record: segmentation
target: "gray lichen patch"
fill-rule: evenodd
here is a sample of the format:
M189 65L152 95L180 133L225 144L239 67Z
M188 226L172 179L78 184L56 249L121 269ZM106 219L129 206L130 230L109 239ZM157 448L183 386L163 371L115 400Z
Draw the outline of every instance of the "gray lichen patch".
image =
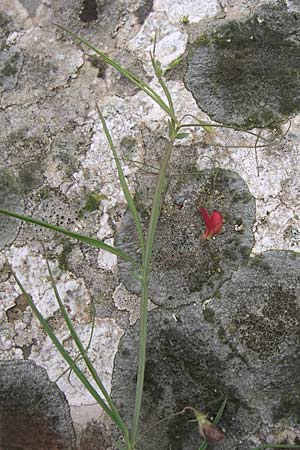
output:
M55 383L50 382L46 371L31 361L7 361L0 363L0 424L1 446L8 450L19 448L26 450L39 450L43 448L62 450L73 450L75 446L75 437L68 404L63 393L59 389Z
M20 54L20 52L12 50L0 51L0 88L1 92L5 90L12 89L16 87L19 72L23 63L23 55Z
M219 324L224 330L226 339L236 343L237 349L249 361L260 359L263 363L283 355L290 356L297 354L300 350L300 337L299 333L300 319L300 292L299 288L300 260L299 254L291 252L268 251L261 256L250 258L248 266L241 269L235 273L230 282L223 285L218 293L219 302L212 302L211 306L219 320Z
M200 108L209 114L216 121L235 126L248 128L268 126L300 111L299 81L300 59L300 43L299 26L300 14L294 11L289 11L284 2L278 2L259 7L253 15L246 19L230 21L218 27L213 31L200 35L193 44L188 60L188 68L185 79L186 86L191 92Z
M60 226L72 230L79 221L80 219L80 213L79 208L77 209L75 204L70 205L70 202L68 201L62 196L57 195L56 190L45 189L40 191L40 200L32 212L32 216L38 218L56 226ZM51 231L47 229L30 225L25 224L21 237L24 240L30 241L34 236L34 241L39 240L47 242L55 241L57 246L59 242L64 245L66 238L60 234L55 234Z
M137 10L136 9L136 14L138 19L138 23L141 24L143 24L148 16L151 12L153 8L153 0L142 0Z
M240 379L246 374L247 369L242 361L233 354L229 346L219 341L217 332L204 320L200 306L188 306L177 310L176 315L163 309L152 311L149 315L147 357L141 419L141 434L145 431L138 445L141 450L169 450L170 448L178 450L195 450L199 448L201 440L195 422L187 422L194 417L188 414L172 417L186 406L192 406L212 415L216 414L224 398L228 398L227 407L220 424L226 431L226 439L221 449L237 448L237 442L241 443L249 433L255 433L261 420L254 406L242 399L238 391ZM136 347L138 343L138 323L129 329L121 341L115 362L112 390L113 397L127 423L131 421L136 379Z
M300 352L300 337L299 333L300 317L300 293L299 289L300 257L298 253L280 251L270 251L250 259L248 266L237 271L230 281L222 286L218 294L218 302L210 302L216 318L214 327L218 327L218 333L221 341L229 343L236 353L246 362L249 371L255 378L255 404L261 409L263 418L271 423L297 425L300 400L299 388L300 378L299 356ZM251 388L251 383L244 383L245 395Z
M87 424L86 428L83 430L81 439L80 444L80 450L107 450L111 449L111 439L109 431L105 425L95 420L93 420Z
M240 177L233 172L222 170L207 170L200 172L195 172L191 175L187 175L185 180L178 181L170 184L167 195L167 200L163 207L161 216L159 220L153 254L152 271L150 282L149 295L153 303L170 308L190 303L210 297L231 276L233 271L246 263L254 242L253 238L252 227L255 217L255 203L246 185ZM140 254L139 245L131 216L128 211L124 217L115 241L117 246L138 259ZM201 238L204 228L199 211L200 206L205 206L210 213L215 209L222 213L225 223L223 231L219 236L206 241ZM129 290L136 293L140 293L140 284L132 274L130 264L119 260L119 268L122 281ZM146 230L149 219L148 214L143 215L143 225Z
M51 5L51 18L55 18L56 23L61 24L90 41L95 43L95 34L97 37L97 42L101 43L101 50L108 47L115 48L114 40L119 33L131 20L131 15L136 13L139 8L143 8L140 12L141 20L145 6L145 0L140 0L133 2L130 0L114 0L110 1L88 0L79 0L75 2L72 0L65 0L62 5L59 1ZM148 14L145 9L144 14Z
M208 321L207 312L208 306L194 305L185 306L172 311L160 308L149 313L147 359L145 376L144 399L141 420L141 429L145 431L141 443L141 450L161 449L196 450L200 446L196 428L187 423L185 415L172 416L188 405L215 414L224 397L228 398L227 408L221 422L226 435L222 450L237 448L249 450L280 428L283 436L278 442L283 443L286 430L298 430L300 398L299 392L300 376L300 344L299 333L300 311L299 282L300 256L294 253L273 251L250 260L248 266L240 269L220 289L217 298L209 303L210 316ZM112 392L114 399L129 422L131 418L137 367L138 323L127 331L121 341L115 363ZM162 418L168 418L155 427L150 428Z
M23 201L21 193L21 185L18 179L14 176L7 170L0 167L0 209L6 209L11 210L17 212L22 212L23 208ZM4 216L0 216L0 250L6 245L12 242L16 238L19 228L19 223L15 220Z

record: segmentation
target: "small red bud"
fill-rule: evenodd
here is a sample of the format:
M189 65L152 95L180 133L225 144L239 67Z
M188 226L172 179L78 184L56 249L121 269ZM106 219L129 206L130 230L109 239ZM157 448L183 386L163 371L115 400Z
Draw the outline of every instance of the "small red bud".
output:
M207 420L204 424L200 424L200 421L199 424L199 431L202 436L206 439L208 443L215 444L213 443L218 444L223 442L225 437L224 433Z
M225 438L225 434L207 419L207 415L194 408L190 407L186 407L185 410L192 410L195 415L196 419L197 423L198 421L199 432L202 437L207 440L208 443L215 444L219 444L223 442Z

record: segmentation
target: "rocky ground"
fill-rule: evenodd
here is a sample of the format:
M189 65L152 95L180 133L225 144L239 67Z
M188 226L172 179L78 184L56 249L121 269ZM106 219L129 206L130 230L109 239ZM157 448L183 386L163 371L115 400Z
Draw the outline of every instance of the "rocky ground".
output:
M221 127L189 129L189 135L176 143L170 163L167 190L157 234L150 285L149 339L144 402L141 425L144 432L163 417L171 417L141 439L139 450L197 450L200 440L195 423L171 416L188 404L215 415L225 397L229 400L221 424L227 438L219 449L251 450L263 442L299 443L300 373L300 308L299 285L300 263L299 143L300 133L300 8L297 0L275 0L268 3L257 0L165 0L1 0L0 13L0 208L24 213L119 246L136 256L140 250L118 179L113 158L97 116L96 102L100 107L112 135L132 194L138 202L146 228L156 170L167 141L167 116L161 108L117 72L97 58L93 51L75 42L54 24L63 25L98 47L161 92L151 66L149 53L157 33L156 57L160 60L178 116L190 114ZM29 308L12 275L10 265L69 352L76 357L76 348L66 329L52 291L46 264L48 258L61 296L83 342L88 345L95 310L95 324L89 355L126 420L130 420L133 405L139 316L139 285L127 263L118 262L117 257L44 229L0 216L0 447L9 450L21 449L104 450L117 447L109 420L62 360ZM198 206L221 211L225 220L222 233L206 242L200 239L204 229ZM243 126L248 132L232 130Z

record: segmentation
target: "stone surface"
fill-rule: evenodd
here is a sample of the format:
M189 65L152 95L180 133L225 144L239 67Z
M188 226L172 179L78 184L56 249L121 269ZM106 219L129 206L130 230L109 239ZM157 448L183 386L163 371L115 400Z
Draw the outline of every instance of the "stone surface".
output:
M288 11L284 1L262 6L248 19L230 21L217 27L213 31L199 36L193 44L189 56L187 73L185 79L186 86L193 94L200 108L207 112L211 118L219 122L236 126L249 128L268 126L300 111L299 82L298 75L299 71L300 39L298 26L300 15L293 11Z
M64 395L55 384L50 381L45 370L38 366L32 361L7 361L0 363L0 435L1 447L10 449L15 448L21 448L25 450L39 450L45 447L50 450L75 450L75 436L72 421L68 404Z
M126 203L116 175L116 168L96 111L95 102L99 105L112 135L131 193L145 209L147 221L159 161L164 151L168 134L167 117L160 107L97 58L92 50L78 44L52 24L56 21L79 34L135 72L164 98L163 89L154 77L149 55L157 31L156 55L167 70L166 79L178 117L190 114L205 122L211 119L199 108L183 81L187 61L184 57L198 35L209 35L232 21L243 24L246 32L258 11L275 10L270 16L270 26L278 30L278 16L283 17L282 26L289 20L293 31L293 21L300 13L298 1L273 1L257 10L260 0L183 1L129 0L111 2L99 0L1 0L0 8L0 204L113 244L126 210ZM66 366L26 305L10 271L6 257L70 353L76 357L77 351L66 329L51 290L45 263L46 254L55 274L59 289L77 330L86 346L90 338L92 315L96 314L94 334L88 353L106 386L110 391L114 357L121 337L139 318L140 298L123 287L115 258L56 233L11 220L8 228L0 216L0 361L18 359L33 360L46 369L51 380L57 382L68 402L80 450L107 450L110 446L110 423L98 406L72 374L65 372ZM197 294L198 305L173 308L170 312L151 311L149 325L160 323L162 341L159 349L151 336L150 365L160 367L161 359L167 358L176 375L182 366L191 368L187 357L221 364L211 377L216 397L210 395L209 377L205 373L203 389L198 374L188 374L189 387L185 382L185 372L180 381L170 378L179 394L179 400L199 398L199 406L214 414L223 398L223 393L229 392L231 400L223 424L234 430L227 443L240 450L250 450L264 442L293 442L297 437L294 420L298 406L297 363L291 357L297 346L284 343L297 340L281 304L277 307L285 319L283 324L277 314L274 326L281 326L283 346L287 347L285 363L278 355L279 365L274 370L274 382L279 395L265 384L267 371L273 371L273 359L281 348L277 335L272 351L266 349L266 360L246 346L252 341L229 327L226 336L239 339L238 351L249 356L252 366L263 367L260 374L254 369L245 373L245 382L236 395L235 373L224 374L228 355L240 363L242 377L246 362L229 345L216 339L215 328L225 326L226 311L221 324L222 309L211 288L204 283L201 296ZM220 256L228 244L229 232L240 239L247 237L253 255L270 250L300 250L299 187L300 129L299 114L281 126L263 131L254 151L257 136L233 131L228 128L186 128L190 135L176 142L168 171L168 187L162 223L170 235L169 225L174 222L182 239L190 239L183 245L197 253L203 226L195 204L190 203L168 211L169 205L175 205L173 196L194 172L222 168L221 172L231 173L251 196L246 233L228 216L223 233L205 247ZM224 273L220 278L223 304L231 310L226 297L249 281L248 258L238 254L237 261L230 261L233 284L222 278L228 268L222 261ZM186 422L188 415L173 423L182 433L182 442L198 448L199 438L195 424ZM292 253L280 254L277 259L294 274ZM167 421L152 430L169 428L169 435L175 449L180 446L171 426ZM240 445L235 443L245 428L246 416L252 429ZM188 269L193 260L175 259L174 265ZM161 325L159 316L169 321L175 352L170 342L166 323ZM283 385L292 373L287 383L295 401L284 395ZM192 353L189 346L189 327L200 331L192 339ZM298 306L292 292L288 291L282 296L292 304ZM298 48L298 36L296 32L287 48ZM180 230L180 219L191 219L191 226ZM177 329L181 314L184 322L184 338ZM286 36L274 53L278 56L286 44ZM178 256L178 248L169 243L167 250ZM177 57L183 57L180 65L170 69ZM257 335L263 335L262 322L258 321ZM230 207L218 196L218 207ZM217 359L211 357L213 350L208 338L214 343ZM147 364L148 393L152 382ZM174 412L172 395L165 394ZM42 436L38 423L30 425ZM280 269L270 257L266 256L269 264ZM152 423L156 422L155 412L149 411ZM264 308L267 325L272 320ZM156 252L156 266L163 267ZM269 405L263 408L263 398L268 398ZM252 380L259 381L252 393ZM254 274L264 284L264 275ZM231 90L227 76L226 93ZM209 209L216 207L210 197ZM267 21L258 28L265 31ZM294 306L288 314L298 313ZM160 403L162 416L166 406ZM193 121L191 116L185 118L186 123ZM158 387L152 394L161 395ZM165 387L168 376L161 380ZM239 102L232 109L238 112ZM176 293L179 305L183 300ZM256 315L253 307L249 313Z
M232 172L217 169L212 171L196 172L192 175L187 174L184 180L174 181L168 189L168 200L164 206L159 220L153 254L152 272L150 280L149 295L152 301L158 305L172 308L208 298L214 295L224 281L230 278L234 270L246 263L254 242L252 228L255 218L255 207L253 199L242 179ZM140 253L139 243L129 210L124 217L119 231L116 236L116 245L138 260ZM201 239L204 229L203 224L199 211L199 206L205 206L210 213L215 209L222 212L225 223L222 234L210 240ZM132 274L132 267L129 263L119 260L119 269L121 278L128 289L136 293L140 293L140 283ZM147 229L149 217L144 214L143 228Z
M265 425L272 432L287 423L295 430L294 439L299 438L298 422L299 398L299 324L300 318L299 285L300 256L290 252L279 252L273 251L259 257L250 258L249 264L234 274L231 280L225 283L211 301L200 304L178 308L174 314L162 308L149 313L148 357L146 367L141 429L144 433L140 445L141 450L160 449L192 450L199 447L200 440L195 423L186 421L191 417L184 415L172 416L187 406L192 406L215 416L224 398L228 398L228 405L221 420L226 436L222 449L242 448L253 448L255 440L263 435ZM131 419L137 364L138 324L129 329L121 341L116 359L113 380L113 396L126 418Z
M0 196L0 209L11 209L19 213L23 212L23 200L21 192L21 187L20 180L7 170L3 168L0 168L0 183L1 187ZM15 220L1 215L0 220L0 249L3 249L5 245L9 244L16 238L20 225Z

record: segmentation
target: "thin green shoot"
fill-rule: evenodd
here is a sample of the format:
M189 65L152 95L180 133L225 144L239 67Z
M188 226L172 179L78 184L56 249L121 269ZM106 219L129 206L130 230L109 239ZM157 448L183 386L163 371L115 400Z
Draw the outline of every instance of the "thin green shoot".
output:
M52 329L42 315L36 306L31 297L27 292L21 282L12 268L8 261L6 261L20 289L32 310L35 316L36 316L45 332L49 337L63 358L68 364L72 369L78 378L88 391L93 397L96 401L106 413L117 425L114 413L111 410L88 380L84 374L73 359L65 349L54 333Z
M258 154L257 149L257 145L260 138L260 135L262 131L260 130L256 139L254 146L255 159L256 165L257 177L259 177L260 176L259 167Z
M277 123L277 125L284 125L288 122L288 126L285 132L281 135L278 141L276 136L269 139L262 137L261 134L263 130L262 129L257 133L247 130L240 128L218 124L207 123L199 119L191 114L186 114L180 119L180 123L187 117L191 117L198 122L196 124L192 123L188 124L182 124L179 128L193 127L200 126L204 129L209 132L214 128L220 128L231 129L237 132L240 132L248 134L260 139L265 143L261 145L257 145L258 139L255 145L255 148L262 148L270 146L275 145L276 141L280 143L286 137L290 130L291 126L291 119L285 119L282 121ZM235 148L253 148L253 145L224 145L215 143L210 145L218 147Z
M95 308L96 307L92 306L92 319L91 330L89 340L87 345L85 348L86 355L91 345L93 337L95 323L96 313ZM69 367L65 369L54 381L56 383L67 373L69 372L68 377L68 382L72 385L70 378L72 373L72 369ZM79 354L74 360L76 363L82 360L82 355Z
M134 221L140 243L142 255L142 259L144 258L144 254L145 248L143 232L141 223L137 209L133 198L131 194L125 177L123 171L119 158L110 133L107 127L106 122L97 104L96 106L97 111L107 140L111 149L117 169L119 180L126 200Z
M85 355L88 352L92 342L94 331L96 315L96 311L94 305L91 306L92 314L92 319L91 330L89 340L87 345L85 349ZM71 379L72 369L70 369L68 376L68 381L72 386ZM76 357L75 362L80 361L83 359L82 355L78 355L78 360Z
M153 49L150 53L151 62L156 76L158 81L162 88L167 99L168 103L172 115L171 119L174 125L177 122L172 98L168 89L162 77L163 73L160 61L157 60L155 56L156 48L157 36L155 32L155 34L153 48Z
M103 52L98 49L87 41L63 26L58 24L53 24L63 31L67 33L71 36L76 40L83 44L92 50L98 55L100 56L102 60L108 64L113 67L136 86L143 91L151 98L174 120L176 120L167 104L164 101L150 86L134 74L124 68L115 61L110 58Z
M92 377L102 393L110 408L115 417L115 421L118 426L122 431L123 433L127 432L126 427L121 418L117 410L104 386L99 377L95 368L87 354L85 349L76 331L60 297L55 280L52 273L48 260L46 259L47 266L51 282L52 288L54 292L59 307L68 329L88 369Z
M93 247L104 250L116 255L120 258L133 264L134 266L139 267L138 263L131 257L117 248L111 246L107 244L100 240L83 235L79 233L73 232L63 227L54 225L42 220L31 217L14 212L8 210L0 209L0 215L4 215L10 217L52 230L53 231L61 233L69 237Z
M213 425L217 426L224 412L227 402L227 397L222 403L219 409L217 414L213 420ZM208 443L205 439L200 446L199 449L200 450L206 450L208 446Z
M131 441L136 443L137 437L139 420L141 408L144 380L146 352L147 330L148 300L148 287L151 268L151 261L155 235L161 208L163 192L165 187L166 173L178 129L175 128L164 154L160 164L160 168L156 183L152 205L152 208L149 222L147 239L146 244L145 257L143 265L142 276L141 310L140 327L139 353L138 358L138 369L136 389L133 423L131 431Z

